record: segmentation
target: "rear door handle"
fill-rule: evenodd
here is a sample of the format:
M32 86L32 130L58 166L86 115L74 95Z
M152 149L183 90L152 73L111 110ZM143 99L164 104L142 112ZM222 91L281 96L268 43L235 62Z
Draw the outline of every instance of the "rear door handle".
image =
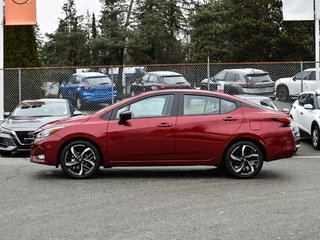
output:
M236 121L239 119L235 118L234 118L230 116L225 118L224 117L223 121Z
M173 124L169 123L160 123L162 124L158 124L157 127L164 128L172 127Z

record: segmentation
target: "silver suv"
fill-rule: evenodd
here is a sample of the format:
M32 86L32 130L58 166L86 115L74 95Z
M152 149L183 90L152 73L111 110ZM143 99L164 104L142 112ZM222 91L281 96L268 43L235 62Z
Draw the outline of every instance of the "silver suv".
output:
M269 73L262 70L250 68L243 69L226 69L220 72L211 78L209 82L210 90L216 90L221 91L225 93L233 95L238 94L248 94L263 95L267 96L274 97L275 90L275 86L274 82L270 79ZM205 78L201 83L200 89L208 90L208 82Z

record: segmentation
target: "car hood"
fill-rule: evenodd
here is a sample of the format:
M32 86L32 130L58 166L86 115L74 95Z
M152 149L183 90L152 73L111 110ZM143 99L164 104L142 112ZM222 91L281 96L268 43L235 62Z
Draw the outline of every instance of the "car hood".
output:
M80 115L82 116L78 116L62 119L57 121L51 122L47 124L42 126L42 127L37 130L37 132L42 131L42 130L51 128L59 126L66 126L70 125L79 124L83 123L89 120L91 116L92 115Z
M290 77L286 78L282 78L278 79L275 83L277 85L281 83L285 83L292 82L293 81L293 77Z
M0 127L13 131L34 131L40 127L48 123L59 120L63 118L65 118L68 116L59 117L55 116L57 117L10 117L4 120Z

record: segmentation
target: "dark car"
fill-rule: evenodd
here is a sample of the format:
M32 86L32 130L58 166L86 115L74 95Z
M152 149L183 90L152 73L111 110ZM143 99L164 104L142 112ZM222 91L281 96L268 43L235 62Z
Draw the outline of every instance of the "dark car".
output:
M275 86L274 82L270 79L269 73L262 70L249 68L243 69L226 69L220 72L211 78L209 82L209 90L217 90L231 95L240 94L248 94L263 95L273 97L275 96ZM208 80L204 79L201 83L200 89L208 90Z
M13 152L20 151L31 151L31 144L33 140L32 132L45 124L54 121L72 116L81 114L81 112L75 110L71 103L67 100L63 99L39 99L37 100L27 100L23 101L16 107L12 113L5 113L6 119L0 124L0 153L3 155L9 155Z
M149 72L145 74L142 78L134 82L131 86L131 95L134 96L143 92L150 91L166 89L189 89L191 88L191 84L180 74L175 72L167 71L156 71L154 72Z
M145 93L125 100L91 115L68 119L45 125L35 132L36 137L31 153L31 162L56 166L60 165L64 172L72 178L85 178L94 175L101 166L108 168L115 166L165 166L188 165L201 165L224 166L236 178L249 178L257 174L260 170L264 161L271 161L292 156L295 149L295 141L290 126L290 120L285 113L267 110L256 105L229 95L207 91L185 90L165 90Z
M71 76L69 80L62 83L59 89L60 98L65 98L71 100L79 110L82 110L85 105L92 103L110 103L117 98L117 91L114 84L112 86L112 81L107 75L97 72L87 72L85 73L76 73Z

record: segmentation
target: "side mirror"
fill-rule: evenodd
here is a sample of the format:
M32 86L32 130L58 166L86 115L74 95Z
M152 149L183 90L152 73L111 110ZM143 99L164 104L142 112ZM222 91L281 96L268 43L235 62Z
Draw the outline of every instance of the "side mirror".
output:
M293 79L293 81L296 81L296 76L294 76Z
M305 103L304 108L308 110L313 110L313 108L312 104L306 104Z
M82 112L77 110L76 110L73 112L73 116L77 116L82 115Z
M9 117L11 113L12 112L4 112L3 114L5 118Z
M118 124L121 125L125 125L126 121L131 119L131 111L124 111L120 113L120 118Z

